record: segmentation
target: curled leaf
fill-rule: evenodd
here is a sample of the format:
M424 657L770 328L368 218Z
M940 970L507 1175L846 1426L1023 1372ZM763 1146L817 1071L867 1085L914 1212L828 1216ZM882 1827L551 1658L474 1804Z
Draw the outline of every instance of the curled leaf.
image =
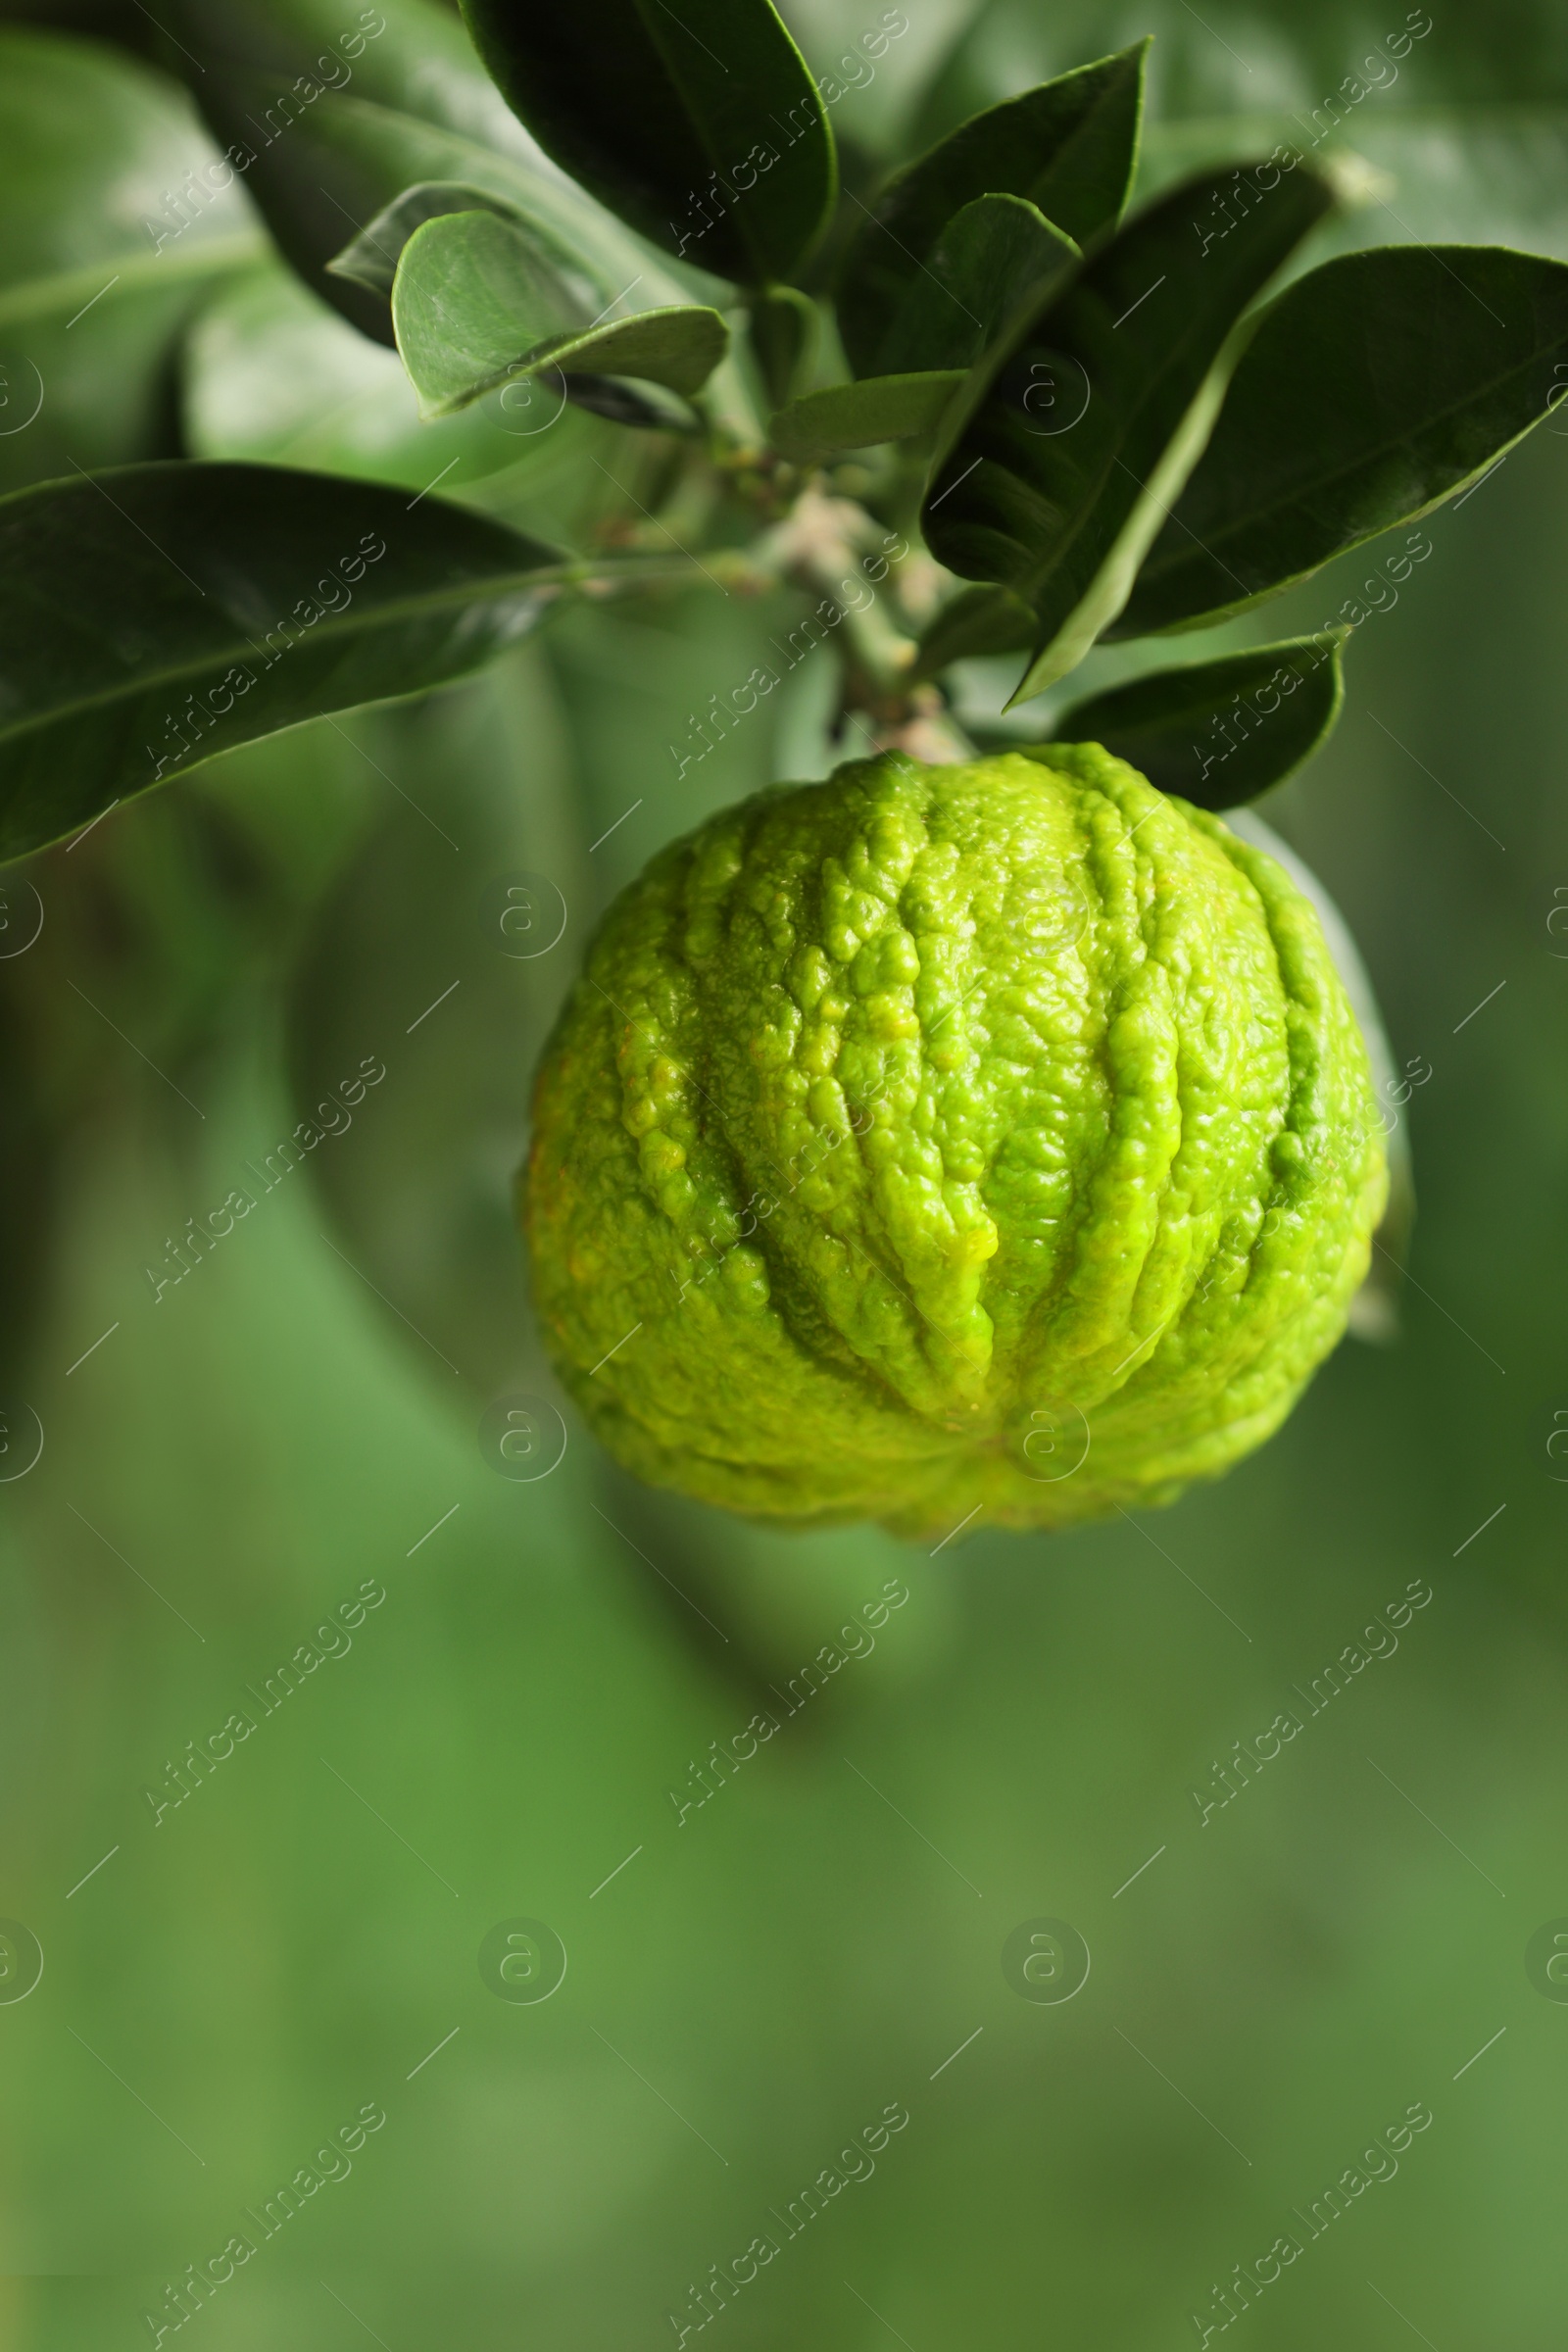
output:
M591 318L536 240L519 224L491 211L469 211L434 217L414 232L403 250L393 287L392 310L397 341L426 418L448 415L509 379L546 371L641 377L687 396L699 391L727 350L729 332L719 314L703 306L675 306L612 318Z
M462 212L489 211L506 220L525 222L525 217L506 201L480 187L462 181L423 181L408 188L385 207L326 265L328 272L390 299L399 261L412 235L429 220ZM564 274L573 260L564 245L541 238L535 227L535 238L551 245L551 258Z

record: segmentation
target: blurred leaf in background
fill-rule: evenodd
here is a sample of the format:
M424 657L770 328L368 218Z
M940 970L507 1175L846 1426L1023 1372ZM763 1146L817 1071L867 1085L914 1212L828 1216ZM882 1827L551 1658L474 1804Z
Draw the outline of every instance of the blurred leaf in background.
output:
M195 128L185 98L161 75L85 44L9 28L0 33L0 136L7 233L0 267L0 489L60 473L176 450L175 355L180 332L216 283L266 249L232 168Z

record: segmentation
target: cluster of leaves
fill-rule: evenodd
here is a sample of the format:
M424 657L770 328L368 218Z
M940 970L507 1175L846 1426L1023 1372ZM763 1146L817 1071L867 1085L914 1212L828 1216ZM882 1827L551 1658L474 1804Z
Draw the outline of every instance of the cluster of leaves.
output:
M571 595L760 575L759 551L804 495L851 480L887 519L918 526L949 590L921 635L860 644L855 684L886 724L967 656L1023 653L1015 703L1054 686L1098 641L1213 626L1464 489L1550 410L1568 379L1568 265L1494 246L1402 246L1338 255L1263 297L1341 198L1294 147L1185 179L1124 219L1138 160L1147 43L1066 74L975 115L865 194L841 191L829 103L768 0L600 0L562 17L517 0L464 0L467 29L417 0L342 24L315 0L181 0L166 16L165 65L184 78L286 264L369 343L394 347L432 424L484 405L540 422L587 411L659 447L662 500L700 483L689 530L565 551L440 496L287 467L186 459L66 472L0 499L0 858L21 856L215 753L326 712L436 686L471 670ZM1164 786L1211 807L1235 806L1284 778L1325 738L1342 701L1342 630L1155 673L1077 705L1056 721L1060 739L1099 739ZM220 244L186 208L182 270L216 269ZM148 303L169 306L179 273L140 265Z

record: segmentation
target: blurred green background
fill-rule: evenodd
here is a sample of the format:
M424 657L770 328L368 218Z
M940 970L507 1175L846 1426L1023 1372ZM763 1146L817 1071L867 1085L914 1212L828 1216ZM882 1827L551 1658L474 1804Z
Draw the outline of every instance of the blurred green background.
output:
M1568 424L1544 427L1429 532L1433 555L1349 646L1350 710L1328 753L1265 810L1340 900L1377 982L1396 1056L1432 1065L1406 1108L1421 1205L1396 1343L1343 1346L1281 1437L1227 1481L1160 1514L1053 1540L979 1533L933 1555L866 1530L783 1539L639 1491L616 1475L550 1387L508 1222L532 1061L597 912L661 841L771 776L824 772L826 678L810 671L680 781L667 747L793 612L706 598L574 613L478 683L241 753L5 877L0 1041L5 1083L0 1913L36 1938L44 1973L24 2000L27 1941L0 1929L4 2343L34 2352L150 2343L169 2288L243 2232L257 2251L186 2323L208 2352L652 2347L699 2330L692 2291L765 2232L781 2251L709 2325L731 2352L1194 2344L1214 2287L1293 2230L1305 2249L1235 2323L1257 2347L1544 2352L1562 2337L1568 2012L1527 1945L1568 1911L1564 1205L1568 1199ZM498 475L492 415L419 432L395 361L329 319L271 262L240 199L193 230L158 315L111 303L74 328L27 306L35 267L101 275L140 233L138 207L207 152L177 86L90 35L123 31L114 10L77 8L3 32L8 258L0 268L0 360L33 352L60 400L0 443L5 482L176 447L428 480L569 539L589 526L571 442L630 493L650 460L633 435L586 416ZM906 2L907 30L833 116L855 174L1002 93L1156 30L1147 180L1290 134L1404 19L1400 10ZM1568 257L1568 22L1558 9L1437 5L1392 85L1353 104L1336 141L1369 167L1346 240L1498 238ZM1224 1811L1196 1804L1238 1740L1250 1741L1415 1579L1433 1597ZM368 1056L385 1079L175 1287L167 1251ZM779 1734L683 1817L693 1774L894 1579L909 1598ZM1070 2002L1020 1998L1002 1948L1038 1918L1070 1922L1093 1963ZM500 1999L477 1962L491 1929L543 1921L568 1957L548 2001ZM518 1392L564 1413L564 1458L534 1480L502 1477L484 1416ZM1296 2219L1415 2102L1433 2122L1315 2240ZM368 1582L386 1595L267 1718L247 1696ZM1376 569L1373 549L1216 643L1319 625ZM365 2108L386 2120L264 2241L255 2213ZM258 1728L160 1819L144 1792L242 1707ZM496 896L520 874L564 930L524 959L497 946ZM883 12L813 0L786 11L820 71ZM794 2237L777 2220L828 2167L843 2181ZM892 2105L908 2116L873 2163L841 2154ZM1167 655L1097 655L1070 694Z

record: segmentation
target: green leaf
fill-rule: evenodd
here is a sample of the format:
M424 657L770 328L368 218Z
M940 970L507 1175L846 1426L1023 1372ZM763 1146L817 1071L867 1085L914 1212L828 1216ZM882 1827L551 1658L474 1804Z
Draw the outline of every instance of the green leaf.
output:
M332 92L347 93L421 119L521 158L530 145L482 68L453 10L441 0L392 0L388 7L359 5L357 0L164 0L155 17L170 31L164 45L169 68L196 81L240 73L266 75L280 90L309 76ZM177 46L176 32L190 47Z
M1159 123L1211 124L1246 114L1254 117L1250 152L1286 137L1301 147L1336 125L1359 148L1369 121L1406 116L1420 140L1419 116L1449 99L1494 125L1513 101L1531 109L1568 96L1568 62L1557 0L1517 0L1505 10L1433 11L1399 5L1387 15L1348 0L1308 8L1291 0L1143 0L1136 17L1158 34L1151 57L1150 113ZM978 108L1068 66L1105 33L1105 0L988 0L955 13L962 22L957 40L940 60L916 118L916 137L935 138ZM1277 109L1283 120L1279 130L1259 126Z
M455 18L423 0L400 0L395 12L364 11L365 26L319 0L185 0L169 21L179 45L169 50L285 257L313 290L366 333L390 346L394 339L387 297L329 270L346 243L412 187L422 183L462 182L508 206L549 245L564 275L577 272L599 289L597 310L642 272L648 303L690 300L696 273L674 272L583 191L541 165L536 149L482 71Z
M436 422L420 422L416 392L396 352L357 332L276 259L228 287L203 314L188 336L182 358L184 445L198 459L262 463L403 485L407 497L438 486L442 499L463 499L469 490L534 536L575 547L591 537L614 481L585 459L595 450L612 477L626 479L623 446L565 401L556 383L521 387ZM590 511L580 515L545 495L552 483L581 494Z
M406 189L325 265L329 272L390 299L402 251L416 231L431 220L465 212L487 211L514 221L525 219L515 208L480 187L462 181L425 181Z
M592 9L540 7L537 0L464 0L464 14L479 53L514 111L558 163L645 235L712 271L751 283L787 278L820 236L838 185L834 144L821 95L791 35L768 0L682 0L677 12L659 0L600 0Z
M586 413L580 397L585 386L625 387L610 378L522 378L445 419L421 422L415 389L397 353L354 330L276 257L222 292L188 338L183 360L183 432L188 455L215 462L263 463L406 486L405 499L430 494L483 511L547 544L581 552L616 543L664 493L670 454L666 446ZM693 413L672 394L658 395L690 425Z
M886 373L944 368L967 368L982 357L1023 306L1083 257L1078 245L1055 228L1032 203L1010 195L985 195L962 208L945 227L920 276L911 282L882 343Z
M692 286L706 283L697 272L678 270L636 237L585 193L554 174L478 146L438 127L346 97L317 111L310 123L318 151L304 160L304 172L326 171L332 188L335 227L323 217L318 225L330 241L329 261L339 249L348 196L357 198L356 218L368 220L415 183L459 180L478 188L504 212L525 225L566 283L597 292L596 310L635 284L645 301L659 305L690 298ZM392 339L385 302L375 306ZM329 298L335 281L328 275L318 289Z
M1062 743L1095 742L1134 766L1159 788L1214 811L1237 807L1279 785L1319 749L1337 723L1344 697L1342 650L1349 629L1340 628L1255 648L1188 667L1152 673L1077 703L1057 720L1054 738Z
M1256 200L1221 242L1200 242L1218 183L1206 174L1169 192L1090 257L1062 291L1052 288L1004 345L975 370L949 427L923 514L927 543L940 562L961 576L1005 585L1034 609L1037 621L1034 659L1013 700L1028 699L1067 673L1124 605L1143 558L1205 442L1246 330L1234 331L1250 302L1333 202L1326 183L1302 168L1252 187Z
M950 220L977 197L1002 194L1025 198L1079 245L1120 218L1137 158L1146 42L1058 77L979 114L891 179L871 209L853 244L840 280L840 312L846 350L858 374L883 372L889 364L882 348Z
M7 229L0 246L0 491L86 466L173 453L168 387L172 353L192 313L217 282L266 250L263 235L178 89L122 55L89 43L9 28L0 32L0 177Z
M427 499L411 505L402 491L263 466L158 463L35 487L0 500L0 857L10 860L61 837L163 779L243 743L329 711L421 691L471 671L527 629L581 567L485 517Z
M1005 588L981 585L965 589L942 608L921 636L913 676L917 680L931 679L956 661L1001 655L1028 649L1035 642L1036 624L1032 610Z
M527 173L526 145L449 11L429 0L400 0L389 10L348 8L332 0L166 0L154 13L167 31L163 53L170 70L185 79L218 144L227 154L286 257L314 289L365 331L389 344L393 338L384 301L350 281L324 276L325 267L353 232L413 181L474 175L386 158L371 176L331 155L340 110L369 107L392 125L407 115L411 133L434 127L437 143L453 138Z
M507 380L546 370L640 376L687 396L698 392L728 348L728 326L715 311L686 305L596 321L582 309L525 230L494 213L471 211L431 219L409 239L400 261L393 291L393 317L398 345L427 418L448 415Z
M813 465L846 450L915 437L935 430L965 378L962 368L871 378L820 390L803 397L770 419L769 436L776 454L799 466Z
M1542 417L1568 387L1568 265L1494 247L1384 248L1336 258L1293 284L1270 305L1235 373L1210 443L1152 548L1113 635L1122 636L1211 622L1280 591L1348 549L1429 511L1479 476Z

